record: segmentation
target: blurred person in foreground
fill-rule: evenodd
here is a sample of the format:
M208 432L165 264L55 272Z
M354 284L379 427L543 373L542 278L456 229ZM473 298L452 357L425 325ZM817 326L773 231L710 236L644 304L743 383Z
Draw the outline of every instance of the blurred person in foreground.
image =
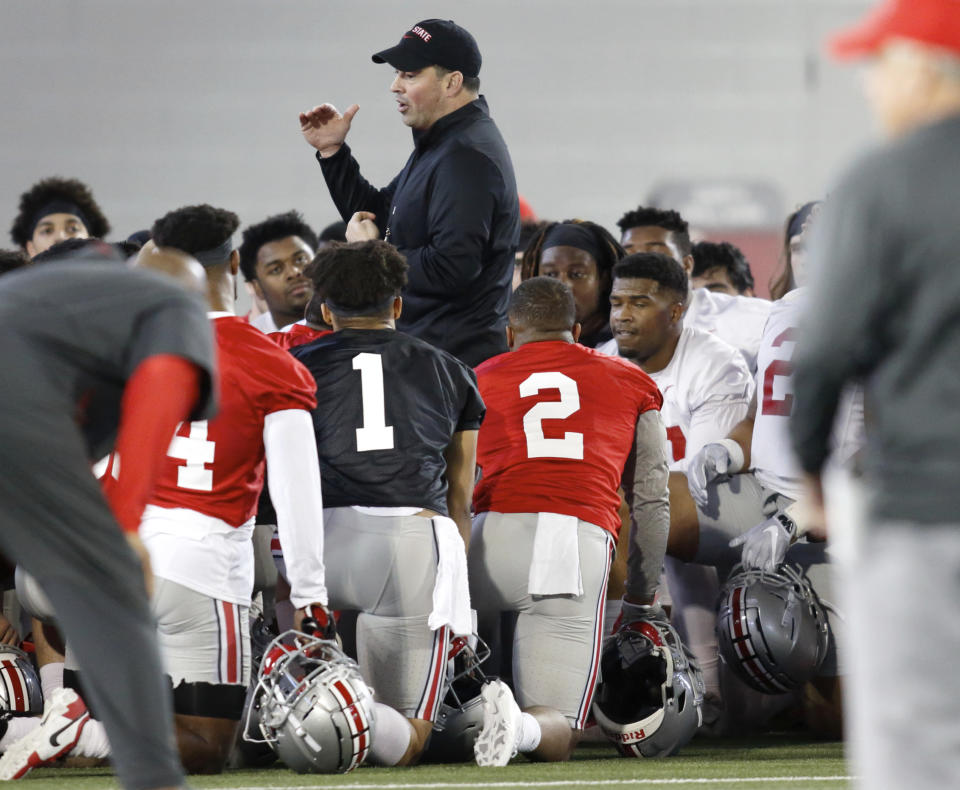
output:
M148 556L137 529L175 426L184 419L202 419L212 415L214 355L211 335L198 294L206 287L203 269L191 256L160 251L148 265L176 279L107 262L54 262L5 276L0 286L0 324L5 340L0 352L6 374L0 381L0 451L5 472L0 478L4 507L0 515L0 547L35 577L52 603L59 621L85 672L86 691L106 726L121 787L136 789L183 787L183 774L174 744L171 702L163 674L147 592L153 581ZM34 767L71 750L91 718L86 706L74 690L61 688L46 701L43 722L56 728L38 729L7 750L0 762L0 780L19 778ZM114 447L124 460L114 484L99 486L90 465Z
M960 682L950 663L960 650L960 527L956 507L956 482L960 476L960 425L955 394L960 388L960 268L956 266L960 237L956 211L960 188L960 3L955 0L891 0L831 43L837 57L872 56L866 84L870 102L888 143L857 161L831 193L812 252L811 305L796 356L793 438L813 502L823 503L822 470L841 390L849 381L863 382L868 419L862 483L842 518L836 518L838 499L831 488L831 539L839 554L850 638L848 696L851 768L863 788L947 788L960 782L960 718L956 711ZM907 622L913 638L895 633L896 626Z

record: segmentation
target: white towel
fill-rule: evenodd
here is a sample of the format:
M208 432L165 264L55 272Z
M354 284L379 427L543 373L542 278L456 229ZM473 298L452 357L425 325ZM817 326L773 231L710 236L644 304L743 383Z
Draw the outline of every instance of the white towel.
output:
M433 596L433 609L427 622L431 630L436 630L445 625L449 625L454 635L469 635L473 632L465 546L454 521L448 517L434 516L432 520L437 543L439 558Z
M551 513L539 513L528 580L528 594L540 596L555 595L566 595L581 596L583 591L579 556L578 517Z

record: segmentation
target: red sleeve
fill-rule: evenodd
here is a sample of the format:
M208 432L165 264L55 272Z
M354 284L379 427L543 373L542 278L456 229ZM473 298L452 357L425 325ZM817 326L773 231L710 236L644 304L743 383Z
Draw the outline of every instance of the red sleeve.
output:
M257 354L249 353L247 357L248 364L256 366L256 383L251 385L250 391L255 393L254 398L264 414L291 409L311 411L316 407L316 381L304 365L288 353L274 347L270 353Z
M203 372L191 362L179 356L164 354L147 357L135 370L126 385L121 406L121 416L116 448L121 460L118 478L114 484L105 487L105 493L114 515L124 531L132 532L137 530L167 450L178 423L187 419L201 392Z

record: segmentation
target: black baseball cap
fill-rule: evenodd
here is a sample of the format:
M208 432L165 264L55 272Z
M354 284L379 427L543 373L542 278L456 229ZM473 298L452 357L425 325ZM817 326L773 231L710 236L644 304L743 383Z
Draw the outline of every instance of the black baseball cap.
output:
M454 71L459 71L467 78L478 77L482 60L476 41L470 33L451 20L429 19L418 23L405 33L397 45L374 54L371 59L376 63L387 63L401 71L417 71L428 66L435 65Z

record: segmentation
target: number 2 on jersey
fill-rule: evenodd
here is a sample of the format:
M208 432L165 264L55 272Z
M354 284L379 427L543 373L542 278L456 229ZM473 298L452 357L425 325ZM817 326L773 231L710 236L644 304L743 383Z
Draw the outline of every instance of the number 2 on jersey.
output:
M386 424L382 360L380 355L364 352L355 356L352 361L353 369L361 372L361 393L363 420L363 426L356 430L357 452L394 449L394 440L393 427Z
M565 419L580 409L580 399L576 381L559 372L539 372L531 375L519 385L520 396L524 398L538 394L542 389L557 389L560 393L560 401L539 402L524 414L523 425L527 443L527 453L529 458L560 458L582 460L584 456L583 445L583 434L578 432L565 432L563 438L545 438L543 430L542 421L546 419Z
M772 361L767 367L764 373L761 415L790 416L794 398L789 392L780 398L774 397L774 381L778 376L789 378L793 372L792 360L788 359L778 359ZM774 339L771 345L775 348L780 346L785 342L793 341L794 329L788 328Z

